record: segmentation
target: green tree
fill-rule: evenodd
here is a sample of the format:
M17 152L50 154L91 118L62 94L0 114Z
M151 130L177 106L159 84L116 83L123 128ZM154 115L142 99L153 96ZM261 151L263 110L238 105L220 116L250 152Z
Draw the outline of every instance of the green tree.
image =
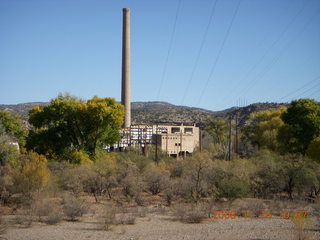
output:
M209 119L209 121L207 124L206 131L212 136L213 140L213 144L211 145L211 149L215 152L217 157L225 158L226 159L228 155L228 141L229 135L228 126L227 122L222 119Z
M20 146L24 146L25 145L25 141L27 134L27 130L24 128L22 120L20 119L18 115L14 115L8 111L0 111L0 123L3 127L6 134L13 138L17 140Z
M287 146L287 152L293 152L300 153L305 155L309 145L315 138L320 136L320 103L312 99L300 99L291 102L287 109L287 111L282 113L281 118L287 126L283 126L283 129L279 132L281 133L278 138L283 144Z
M36 128L30 132L27 143L27 148L42 154L53 156L60 156L67 152L73 151L84 150L91 156L95 155L96 149L101 148L106 145L115 143L120 138L119 131L123 121L124 109L122 105L118 103L112 98L102 98L94 97L87 101L66 94L59 96L51 101L50 105L43 107L39 106L34 108L29 111L29 122Z
M228 135L227 137L228 131L228 127L227 123L223 120L219 119L213 120L215 119L209 119L209 121L207 125L206 131L212 136L215 143L223 143L227 141Z
M267 148L274 151L278 150L279 146L277 139L278 131L284 124L280 117L285 110L285 108L279 108L281 109L261 111L256 113L253 113L249 115L250 124L242 128L243 138L248 141L254 146L258 146L258 149Z
M315 138L311 143L310 143L308 147L307 154L310 158L320 163L320 137Z

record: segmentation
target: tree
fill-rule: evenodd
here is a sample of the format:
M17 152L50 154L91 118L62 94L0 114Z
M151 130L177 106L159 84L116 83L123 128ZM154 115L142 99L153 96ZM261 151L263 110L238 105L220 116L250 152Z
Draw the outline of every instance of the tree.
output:
M299 153L305 155L309 145L315 138L320 136L320 103L312 99L300 99L291 102L287 109L287 111L282 113L281 118L287 126L282 127L286 129L282 129L279 138L283 143L283 144L288 146L288 152L292 152Z
M274 151L278 150L279 146L277 139L278 131L284 124L280 117L282 113L287 109L281 107L280 109L272 110L261 111L256 113L253 113L249 115L250 124L242 128L243 138L248 141L254 146L258 146L258 149L267 148Z
M18 141L19 145L24 146L25 144L25 139L27 135L27 131L24 127L22 122L18 115L14 115L8 111L0 111L0 123L6 134L15 139ZM4 131L2 130L0 131L0 132Z
M212 136L214 144L213 146L218 153L218 155L223 155L223 158L226 158L228 154L228 126L227 122L221 119L209 119L209 121L207 125L206 131Z
M32 149L36 152L52 156L60 156L67 152L82 150L86 151L89 155L94 156L97 149L116 142L120 137L119 130L123 122L124 110L123 106L115 101L113 98L102 98L94 97L87 101L74 97L68 94L62 95L60 94L57 98L52 100L50 105L43 107L39 106L34 108L29 111L29 122L36 128L30 132L27 143L27 148Z
M310 158L320 163L320 137L315 138L311 143L310 143L308 147L307 154Z

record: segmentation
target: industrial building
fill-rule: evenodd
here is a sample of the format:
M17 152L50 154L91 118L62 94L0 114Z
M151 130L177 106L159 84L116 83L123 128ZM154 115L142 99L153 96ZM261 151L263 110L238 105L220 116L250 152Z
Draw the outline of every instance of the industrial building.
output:
M108 146L106 150L111 151L122 151L129 147L140 147L144 152L149 144L154 144L157 150L161 150L172 156L185 156L194 152L195 148L199 146L200 131L198 126L197 128L194 123L181 123L159 124L150 125L146 124L139 124L131 125L131 112L130 89L130 8L123 8L123 21L122 44L122 75L121 98L121 102L124 106L125 110L125 114L124 125L120 132L121 136L121 140L112 146Z
M200 136L199 127L197 127L192 123L173 123L169 124L154 124L156 125L140 124L132 125L128 128L121 129L121 140L116 144L112 146L107 148L108 151L122 151L129 147L140 148L143 152L147 148L148 144L152 144L156 146L157 149L167 153L168 155L176 157L181 156L183 157L194 152L195 148L199 146L199 138Z

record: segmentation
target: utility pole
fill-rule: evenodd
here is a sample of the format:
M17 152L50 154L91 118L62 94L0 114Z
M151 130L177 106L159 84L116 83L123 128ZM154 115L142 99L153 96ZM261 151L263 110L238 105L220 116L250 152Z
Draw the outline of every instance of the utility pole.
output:
M158 163L158 125L156 125L156 134L155 135L156 139L155 154L155 160L157 165Z
M200 126L199 128L199 149L201 153L202 151L202 134Z
M234 149L236 154L238 154L238 112L236 112L235 125L235 149Z
M231 158L231 149L232 133L232 127L231 129L232 125L231 127L232 119L230 114L229 119L229 139L228 154L228 159L230 162Z

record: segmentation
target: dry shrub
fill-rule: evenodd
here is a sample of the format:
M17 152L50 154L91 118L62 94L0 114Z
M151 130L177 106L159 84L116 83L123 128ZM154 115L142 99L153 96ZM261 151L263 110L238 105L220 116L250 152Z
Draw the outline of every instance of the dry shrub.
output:
M19 215L15 216L14 221L17 224L24 228L28 228L32 226L33 219L31 215L29 214L25 214L23 215Z
M55 209L57 210L53 210L47 217L44 221L46 224L50 225L54 225L62 221L63 217L63 214L60 209Z
M135 208L134 215L138 217L146 217L147 213L147 209L143 207L137 207L139 208Z
M44 222L47 224L52 225L56 224L62 220L63 216L63 214L61 208L57 203L57 202L52 199L40 199L36 201L32 204L33 215L34 214L38 217L38 221L40 222Z
M32 205L33 213L37 216L39 221L41 222L43 221L43 217L48 216L52 211L52 209L53 201L52 201L48 199L42 199L35 201Z
M130 213L121 213L117 215L116 222L118 224L128 225L132 225L136 223L135 222L136 218L134 214Z
M292 221L294 224L294 233L293 231L294 240L310 240L312 239L312 235L308 229L310 227L311 223L311 219L309 218L302 218L300 219L293 219Z
M169 173L165 171L159 169L155 167L151 167L146 171L145 176L145 180L147 187L147 188L151 193L153 195L157 195L168 187L170 179L169 178Z
M6 233L7 228L7 224L6 223L3 219L1 215L0 216L0 236ZM0 238L1 240L1 236Z
M200 223L208 216L207 207L203 204L197 203L199 204L186 205L186 204L183 205L179 205L174 208L174 216L180 221L190 223Z
M70 195L65 195L63 199L63 210L68 220L72 221L76 221L78 217L80 217L88 211L88 207L86 203L82 200L79 198L74 197L76 196Z
M111 205L106 205L102 213L99 218L98 225L98 229L107 231L111 230L113 225L121 225L119 224L126 225L130 225L135 224L136 217L134 213L130 213L128 209L126 208L116 208L115 206Z
M116 224L116 208L113 206L106 205L100 217L100 219L98 223L98 227L100 230L104 230L107 231L111 230L112 225Z

